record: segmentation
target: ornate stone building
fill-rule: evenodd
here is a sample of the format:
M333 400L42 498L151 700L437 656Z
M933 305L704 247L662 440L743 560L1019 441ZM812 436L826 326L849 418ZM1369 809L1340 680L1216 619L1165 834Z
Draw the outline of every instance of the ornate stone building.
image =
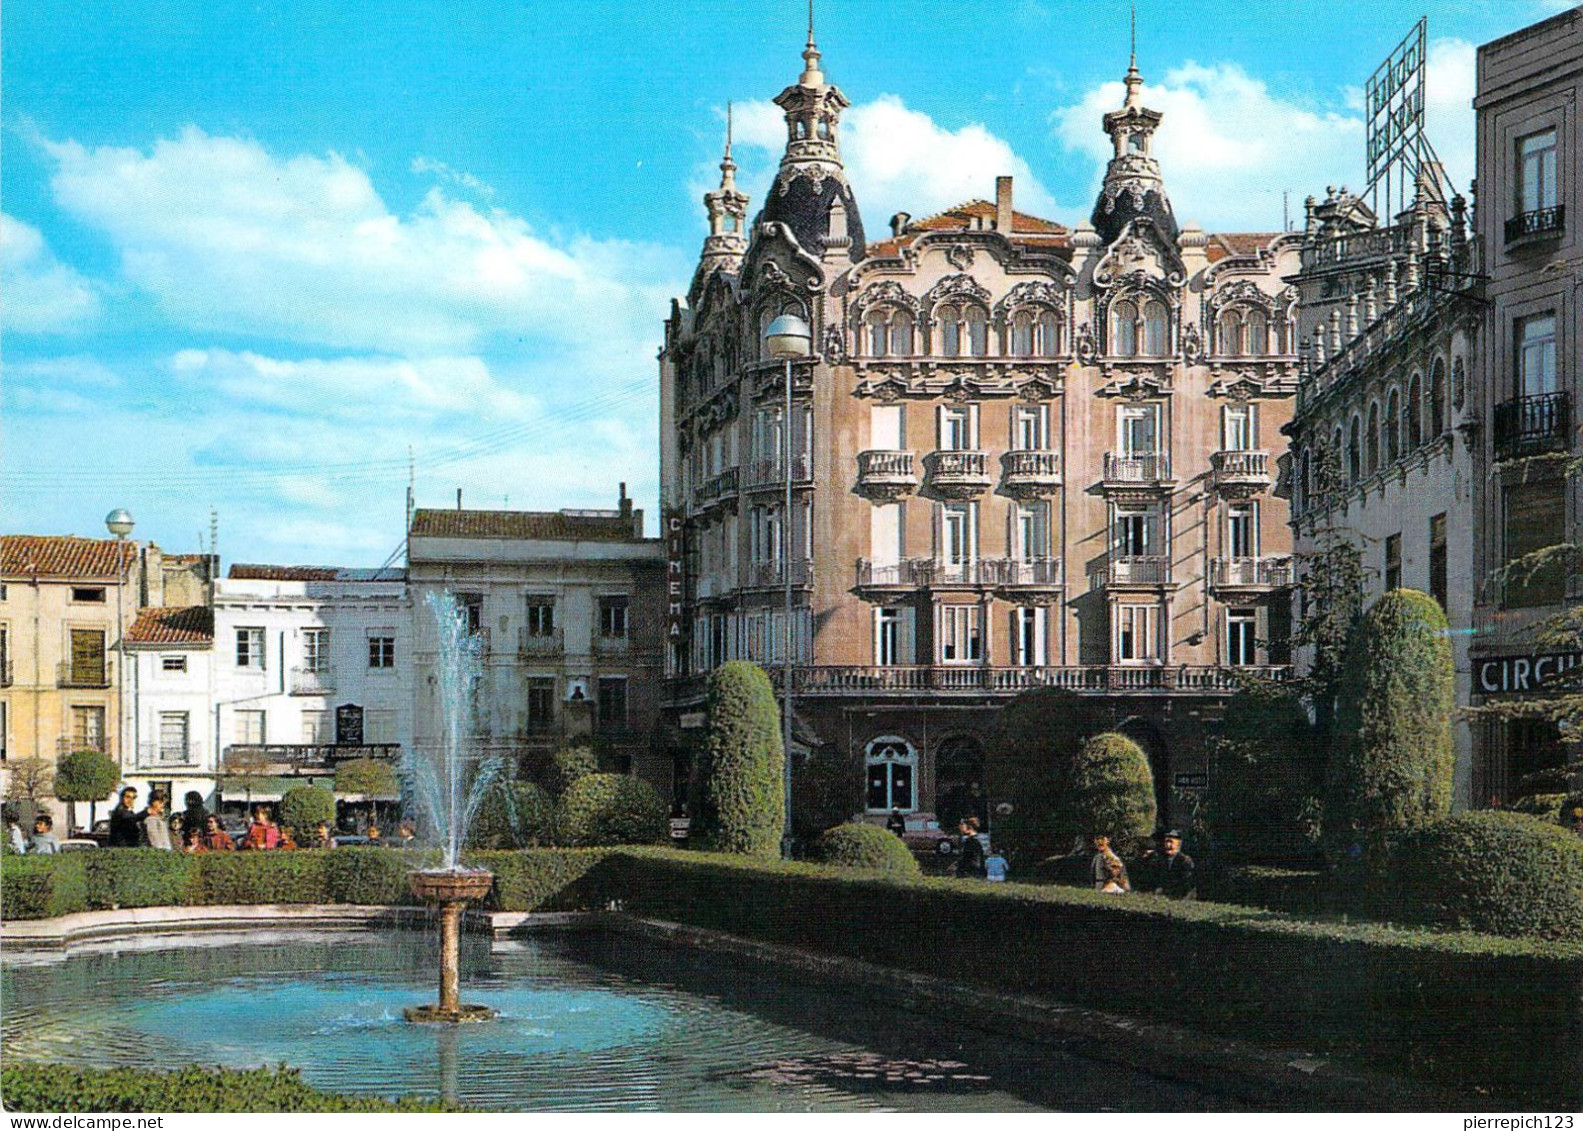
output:
M1011 177L998 177L994 195L921 220L898 214L882 240L867 231L841 160L838 122L849 101L827 80L811 33L800 78L777 97L789 131L777 177L751 227L728 147L720 189L705 196L711 226L688 298L673 305L661 358L662 497L674 560L667 709L681 775L705 673L728 658L752 658L794 686L796 747L832 747L868 764L868 811L980 808L984 740L999 708L1023 690L1050 685L1112 700L1116 720L1150 750L1162 794L1205 784L1201 721L1219 710L1241 670L1285 673L1290 570L1286 504L1269 491L1297 383L1295 290L1282 281L1298 271L1301 234L1209 234L1177 223L1151 143L1162 115L1143 106L1138 68L1127 70L1125 104L1102 120L1115 149L1090 221L1071 228L1015 210ZM782 421L784 366L761 348L764 326L785 311L810 321L815 355L792 364L793 419ZM797 594L792 658L783 656L783 587L789 570ZM794 506L784 512L783 427L792 428Z
M1469 704L1469 638L1474 588L1472 570L1473 429L1476 410L1469 397L1469 375L1476 353L1482 315L1464 199L1441 188L1438 168L1425 167L1413 204L1383 225L1362 199L1331 187L1322 203L1309 198L1298 277L1302 372L1281 493L1290 495L1294 543L1300 562L1340 540L1360 553L1366 602L1395 587L1431 593L1444 607L1453 632L1457 703ZM1457 804L1467 806L1471 795L1471 735L1465 718L1455 724Z

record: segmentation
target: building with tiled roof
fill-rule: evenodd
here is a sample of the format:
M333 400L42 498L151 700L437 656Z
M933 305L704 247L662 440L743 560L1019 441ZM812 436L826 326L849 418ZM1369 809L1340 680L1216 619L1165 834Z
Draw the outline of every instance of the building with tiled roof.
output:
M899 212L882 239L858 215L864 187L847 179L838 142L845 97L828 81L811 34L800 78L776 99L786 118L786 148L768 199L750 230L732 223L749 212L728 155L720 191L706 196L712 227L686 300L673 304L660 361L662 507L675 536L679 588L666 704L682 767L707 672L731 658L757 661L783 679L788 633L795 680L793 744L866 764L870 792L853 809L935 809L949 821L969 806L986 819L983 753L1000 706L1029 687L1059 686L1099 698L1150 752L1158 782L1200 782L1207 766L1201 718L1213 716L1246 673L1285 676L1290 539L1285 502L1269 493L1297 382L1295 289L1299 233L1211 233L1177 219L1152 141L1166 117L1145 105L1136 60L1125 72L1123 105L1098 121L1114 148L1088 220L1069 226L1017 209L1012 177L993 178L994 194L919 219ZM810 355L792 361L789 420L785 361L769 354L764 329L784 313L811 326Z
M136 560L138 544L110 539L96 539L65 536L0 535L0 577L9 580L26 580L35 576L50 579L97 580L114 583L125 576Z
M282 566L259 564L235 563L229 568L227 576L233 580L296 581L307 582L355 582L398 581L403 579L405 573L400 567L382 568L357 568L298 566Z
M0 536L0 778L9 781L15 765L27 759L51 765L64 753L85 748L107 752L129 777L137 770L140 739L135 684L122 669L123 629L126 665L135 665L135 637L173 639L199 631L202 611L190 608L207 599L212 559L205 555L168 555L151 543L68 536L15 534ZM57 814L64 830L65 814Z
M643 537L643 512L632 507L623 483L617 509L532 512L421 509L414 512L407 551L414 626L415 742L438 743L440 715L435 700L437 634L430 602L452 597L480 640L485 665L482 704L487 745L534 773L554 749L573 741L592 742L609 769L636 772L667 790L671 771L654 741L662 672L665 623L665 565L659 540Z
M127 647L148 646L211 646L214 638L214 617L212 608L205 605L173 608L156 607L139 609L136 618L126 636Z

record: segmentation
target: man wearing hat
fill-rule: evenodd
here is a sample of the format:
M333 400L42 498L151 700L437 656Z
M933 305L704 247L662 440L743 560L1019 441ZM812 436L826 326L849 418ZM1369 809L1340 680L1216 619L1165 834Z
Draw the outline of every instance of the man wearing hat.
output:
M1195 866L1191 857L1182 850L1182 833L1175 828L1164 833L1162 851L1153 880L1153 890L1175 899L1191 900L1196 898Z

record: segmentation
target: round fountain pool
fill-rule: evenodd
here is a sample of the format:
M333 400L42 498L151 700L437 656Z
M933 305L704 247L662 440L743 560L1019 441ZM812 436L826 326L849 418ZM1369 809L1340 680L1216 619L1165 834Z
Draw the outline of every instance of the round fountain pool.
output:
M1113 1065L971 1031L967 1020L916 1015L853 991L708 953L593 932L554 933L508 944L467 937L461 951L466 998L499 1011L498 1019L472 1027L413 1026L402 1020L402 1008L431 997L436 941L424 932L377 933L210 936L196 943L122 944L48 959L8 953L0 967L3 1043L8 1057L98 1066L127 1065L166 1069L188 1064L298 1067L309 1084L345 1093L442 1097L482 1108L517 1110L1026 1110L1044 1108L1143 1110L1227 1109L1235 1103Z

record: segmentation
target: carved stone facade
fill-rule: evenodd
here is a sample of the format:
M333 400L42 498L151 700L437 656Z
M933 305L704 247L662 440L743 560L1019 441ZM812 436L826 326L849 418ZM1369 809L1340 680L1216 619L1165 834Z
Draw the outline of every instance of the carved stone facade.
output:
M1235 687L1238 668L1285 674L1290 543L1285 502L1269 491L1297 387L1294 294L1283 280L1299 268L1300 234L1213 235L1176 225L1150 145L1161 115L1141 107L1135 66L1125 108L1103 122L1118 144L1092 224L1073 229L1014 210L1011 177L998 178L995 195L922 220L896 216L890 238L857 247L856 199L841 170L836 132L843 99L815 68L776 100L787 110L789 138L782 176L807 166L798 117L815 105L831 133L820 153L826 212L789 214L776 188L756 223L739 272L723 268L694 288L697 300L673 305L662 356L662 504L683 530L683 596L669 664L679 765L704 674L728 658L754 659L784 681L782 590L789 571L796 599L792 669L797 747L837 747L870 764L868 807L961 811L981 774L984 736L1000 706L1024 689L1053 685L1113 699L1117 718L1149 749L1166 804L1174 781L1190 789L1204 766L1199 724ZM793 364L793 515L785 523L781 363L764 356L759 337L770 319L786 311L808 319L818 355Z

